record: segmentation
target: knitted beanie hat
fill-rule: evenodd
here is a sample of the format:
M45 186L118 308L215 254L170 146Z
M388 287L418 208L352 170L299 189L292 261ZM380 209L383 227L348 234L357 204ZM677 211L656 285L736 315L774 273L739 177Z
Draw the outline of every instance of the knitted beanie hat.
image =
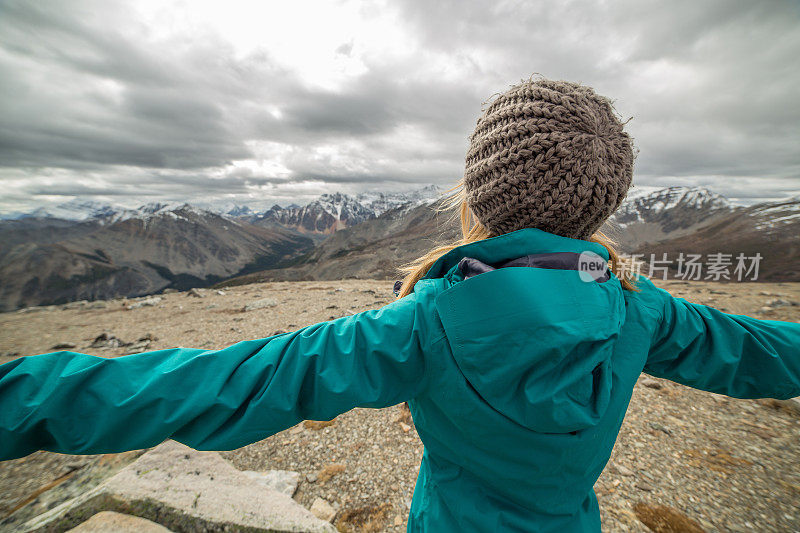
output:
M632 141L615 113L610 100L596 94L592 88L569 82L539 79L521 82L493 101L478 120L467 155L464 181L467 203L478 220L495 236L529 226L567 237L587 240L619 206L631 185L634 159Z

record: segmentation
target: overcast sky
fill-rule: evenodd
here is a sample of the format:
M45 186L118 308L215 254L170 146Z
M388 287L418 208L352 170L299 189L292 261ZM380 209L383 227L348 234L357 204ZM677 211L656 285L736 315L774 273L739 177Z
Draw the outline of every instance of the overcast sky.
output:
M326 191L409 190L433 183L447 188L462 175L467 142L485 100L534 73L588 84L613 99L639 149L633 182L637 186L703 185L744 203L800 194L800 1L545 2L518 1L256 2L139 1L115 2L1 0L0 17L0 212L18 211L78 197L131 205L146 201L190 201L227 200L240 203L304 201Z

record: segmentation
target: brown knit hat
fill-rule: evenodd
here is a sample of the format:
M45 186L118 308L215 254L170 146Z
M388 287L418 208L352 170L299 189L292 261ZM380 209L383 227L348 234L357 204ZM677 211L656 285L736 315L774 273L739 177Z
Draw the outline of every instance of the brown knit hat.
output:
M464 181L467 203L478 220L495 236L530 226L570 238L588 239L619 206L631 185L634 158L632 141L615 113L610 100L596 94L592 88L569 82L538 79L525 81L513 87L493 101L478 120L467 155Z

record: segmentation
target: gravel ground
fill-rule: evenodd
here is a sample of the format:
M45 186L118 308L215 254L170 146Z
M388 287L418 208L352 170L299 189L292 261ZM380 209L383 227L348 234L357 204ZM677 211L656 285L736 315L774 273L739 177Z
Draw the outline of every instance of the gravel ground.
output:
M642 376L636 388L611 461L596 486L605 531L650 531L640 520L669 522L685 531L800 531L800 413L771 400L738 400L690 389L667 381ZM179 346L219 348L244 339L256 338L380 306L391 301L391 281L349 280L334 282L288 282L256 284L225 289L222 294L212 290L199 291L201 298L178 292L162 296L160 302L144 298L55 307L0 314L0 364L19 356L53 351L58 344L75 345L67 349L111 357L131 352ZM341 530L403 531L423 447L402 405L379 410L355 409L327 424L306 422L250 446L221 454L242 470L291 469L303 474L295 499L308 507L320 496L339 510L336 521ZM17 506L15 524L100 481L137 456L71 456L39 451L26 458L0 463L0 529L13 530L6 515ZM766 318L799 321L800 283L729 283L653 281L673 294L731 312ZM92 342L104 332L113 339L102 348ZM243 312L244 305L257 303L264 307ZM114 337L129 345L115 347Z

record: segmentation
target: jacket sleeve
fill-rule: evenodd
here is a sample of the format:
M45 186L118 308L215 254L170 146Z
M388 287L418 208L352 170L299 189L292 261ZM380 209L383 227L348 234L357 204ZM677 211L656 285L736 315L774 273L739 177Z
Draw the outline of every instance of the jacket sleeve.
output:
M413 294L379 309L312 325L291 333L241 342L217 351L183 348L154 351L108 359L74 352L58 352L19 358L0 367L0 461L21 457L40 449L69 454L93 454L147 448L171 438L199 450L231 450L262 439L307 419L328 420L354 407L386 407L417 396L425 387L425 325Z
M656 331L644 370L647 374L671 380L694 388L738 398L761 398L768 397L782 399L800 396L800 323L758 319L743 315L729 314L705 305L689 302L682 298L674 297L662 289L657 289L663 304L662 321Z

